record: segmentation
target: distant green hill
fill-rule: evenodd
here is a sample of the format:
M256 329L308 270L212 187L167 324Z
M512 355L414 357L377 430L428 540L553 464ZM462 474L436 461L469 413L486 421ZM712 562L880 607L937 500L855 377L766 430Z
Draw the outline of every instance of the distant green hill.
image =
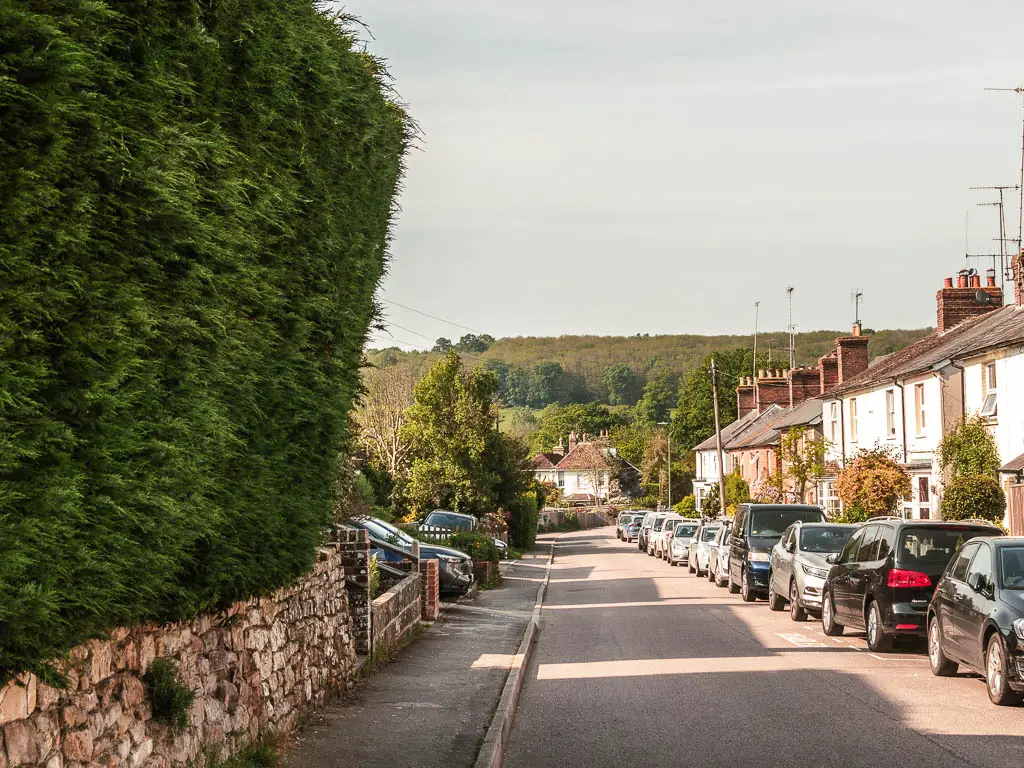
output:
M636 376L636 394L652 378L664 376L679 380L706 356L717 351L751 347L751 336L645 335L628 337L610 336L513 337L487 341L486 350L479 352L460 352L467 364L484 364L495 369L502 381L503 392L509 404L539 407L554 401L609 401L609 390L605 382L605 373L611 365L626 364ZM849 334L836 331L825 330L797 334L795 359L798 365L813 365L819 357L832 351L836 337ZM898 330L864 331L871 339L869 351L873 357L896 352L927 333L932 329ZM392 348L367 350L367 359L372 365L385 366L402 362L421 372L440 356L440 352L407 352ZM787 335L783 332L762 334L758 340L759 354L771 349L772 357L782 365L788 358ZM551 363L557 364L563 373L560 381L557 373ZM531 394L516 395L530 388Z

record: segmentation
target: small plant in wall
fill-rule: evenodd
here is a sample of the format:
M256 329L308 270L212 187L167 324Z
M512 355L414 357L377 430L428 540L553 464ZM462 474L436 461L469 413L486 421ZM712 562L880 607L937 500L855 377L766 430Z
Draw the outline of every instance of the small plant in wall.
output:
M178 667L172 659L162 658L154 661L144 679L150 693L152 710L154 719L180 729L187 727L189 722L189 714L197 693L182 684L179 679Z

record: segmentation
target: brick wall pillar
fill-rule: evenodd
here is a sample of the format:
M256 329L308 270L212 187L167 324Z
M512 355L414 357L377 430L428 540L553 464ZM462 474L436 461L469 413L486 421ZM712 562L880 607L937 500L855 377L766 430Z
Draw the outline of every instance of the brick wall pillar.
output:
M357 654L366 655L370 654L372 639L372 626L371 603L369 591L369 539L366 530L338 526L334 529L333 540L338 546L342 560L349 600L353 634Z
M440 612L438 560L434 559L422 559L419 564L419 571L421 575L421 590L422 620L427 621L436 621Z

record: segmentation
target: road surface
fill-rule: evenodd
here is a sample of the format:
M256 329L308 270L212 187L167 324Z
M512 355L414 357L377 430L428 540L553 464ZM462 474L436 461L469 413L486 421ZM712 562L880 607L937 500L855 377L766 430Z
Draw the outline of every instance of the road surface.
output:
M506 768L660 766L920 766L1008 766L1018 764L1024 747L1024 709L992 706L980 677L962 674L952 680L932 677L922 645L898 646L896 654L872 655L861 633L827 639L816 620L794 624L787 613L770 613L764 600L749 604L680 567L672 567L616 540L613 527L563 535L558 541L539 636L529 668L505 762Z

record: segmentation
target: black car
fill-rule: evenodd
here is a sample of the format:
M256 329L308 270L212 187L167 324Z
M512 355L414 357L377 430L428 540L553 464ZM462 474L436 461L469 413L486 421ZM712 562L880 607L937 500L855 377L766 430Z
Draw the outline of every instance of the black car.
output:
M770 568L770 553L784 531L795 522L825 522L825 515L819 507L807 505L742 504L737 510L729 538L729 567L728 580L730 593L741 592L744 601L751 602L762 596L767 596Z
M990 700L997 705L1020 703L1024 687L1024 537L977 538L965 545L950 563L939 581L928 610L928 650L932 673L941 676L953 675L960 664L984 675Z
M897 518L873 518L851 537L841 553L826 558L832 565L823 587L822 610L823 630L827 636L841 635L845 626L866 630L869 648L876 652L888 651L895 636L925 636L927 611L936 583L954 555L968 540L981 536L998 536L1002 532L991 524L916 520Z

